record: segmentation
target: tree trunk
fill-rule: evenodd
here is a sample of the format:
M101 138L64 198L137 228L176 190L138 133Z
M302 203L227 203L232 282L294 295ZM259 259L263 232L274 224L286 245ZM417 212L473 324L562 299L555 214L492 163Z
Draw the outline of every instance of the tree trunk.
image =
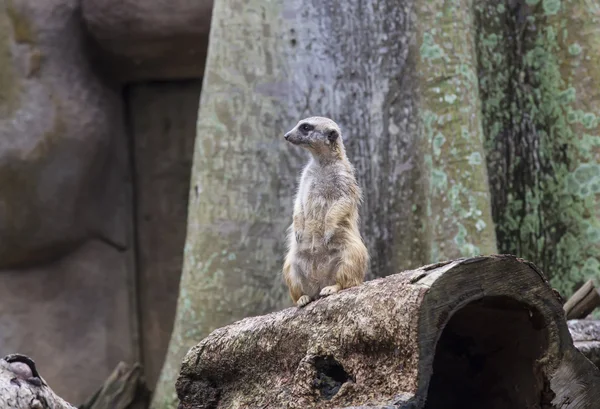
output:
M474 2L478 30L476 35L479 60L479 84L481 92L484 133L486 137L493 213L497 228L499 252L519 255L534 262L548 274L554 287L567 296L590 278L597 277L600 270L600 166L598 162L600 147L598 114L600 109L600 9L598 2L587 0L509 0Z
M496 252L488 186L477 87L473 13L467 0L449 8L440 0L417 6L413 0L376 2L328 0L299 1L217 0L214 5L209 48L202 90L190 193L187 237L176 319L166 359L153 400L153 409L173 408L176 400L173 387L183 356L190 347L217 328L247 316L262 314L291 305L279 275L285 251L285 229L291 224L293 199L299 174L307 158L302 151L285 143L282 135L301 118L313 115L329 116L339 123L351 162L356 166L359 182L366 194L361 210L362 232L372 257L367 279L380 277L441 259ZM433 26L456 32L457 41L437 43L438 37L430 35ZM438 22L439 11L445 16Z
M372 281L310 304L305 309L291 308L265 316L248 318L213 332L186 355L177 384L181 409L262 408L333 408L395 406L414 409L457 408L554 408L571 409L596 408L600 399L600 371L575 348L568 329L561 303L540 270L530 263L511 256L469 258L435 264Z

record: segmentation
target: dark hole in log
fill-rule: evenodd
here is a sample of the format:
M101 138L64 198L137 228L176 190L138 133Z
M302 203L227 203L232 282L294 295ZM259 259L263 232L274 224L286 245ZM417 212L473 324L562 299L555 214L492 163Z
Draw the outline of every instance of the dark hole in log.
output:
M500 409L553 408L550 404L552 397L548 393L547 383L536 360L544 354L547 348L548 341L543 318L538 311L507 297L488 297L469 304L454 314L447 324L437 344L433 365L433 374L430 382L425 409Z
M316 371L316 376L313 383L314 387L319 390L322 398L326 400L329 400L335 396L343 384L351 379L340 363L330 356L319 356L315 358L314 364Z

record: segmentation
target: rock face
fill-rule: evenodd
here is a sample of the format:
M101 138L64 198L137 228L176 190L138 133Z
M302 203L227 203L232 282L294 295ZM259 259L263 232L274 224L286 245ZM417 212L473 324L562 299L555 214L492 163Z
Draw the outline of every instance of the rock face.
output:
M1 89L0 108L0 286L2 309L0 316L0 350L25 353L47 368L46 375L60 395L76 401L91 393L119 361L134 358L134 349L128 283L131 279L131 211L127 145L120 87L99 77L88 61L89 48L79 15L78 1L73 0L7 0L0 4Z
M48 0L8 0L0 2L0 300L0 351L26 353L45 369L44 374L59 395L77 404L90 396L119 362L141 361L149 370L148 382L153 382L159 372L170 331L177 294L185 229L190 166L202 70L212 2L164 2ZM180 84L164 83L148 87L123 84L127 80L189 78L197 78ZM159 239L169 240L162 246Z
M151 79L168 79L197 78L202 76L204 68L213 2L209 0L82 0L82 11L85 24L94 39L106 53L105 62L111 62L105 67L123 81L135 81Z
M112 87L97 76L87 62L87 46L80 22L77 18L77 1L53 0L43 2L7 0L1 7L0 19L3 74L6 84L0 106L0 237L0 268L20 267L50 262L70 252L88 237L100 239L116 249L126 246L127 234L123 227L125 197L122 182L127 174L123 112L118 86Z
M600 398L600 371L574 347L560 302L541 272L531 264L511 256L494 256L458 260L425 267L372 281L313 303L303 309L291 308L265 316L249 318L215 331L187 353L176 385L181 408L344 408L357 407L446 408L595 408Z

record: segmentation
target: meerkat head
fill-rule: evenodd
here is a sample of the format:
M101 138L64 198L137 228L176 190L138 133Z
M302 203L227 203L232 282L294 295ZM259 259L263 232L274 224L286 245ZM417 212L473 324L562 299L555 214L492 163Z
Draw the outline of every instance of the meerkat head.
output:
M343 151L343 147L341 133L339 126L331 119L323 117L309 117L298 122L295 127L283 136L289 142L307 149L314 155L323 156L336 155Z

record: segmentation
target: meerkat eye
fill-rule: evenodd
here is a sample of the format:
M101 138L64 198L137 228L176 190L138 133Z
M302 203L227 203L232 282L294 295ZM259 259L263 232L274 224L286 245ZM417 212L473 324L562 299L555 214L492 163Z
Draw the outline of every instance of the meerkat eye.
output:
M327 133L327 137L329 141L335 141L338 137L339 136L337 131L335 130L331 130Z
M300 129L303 133L307 133L314 129L315 128L311 125L306 123L300 125Z

